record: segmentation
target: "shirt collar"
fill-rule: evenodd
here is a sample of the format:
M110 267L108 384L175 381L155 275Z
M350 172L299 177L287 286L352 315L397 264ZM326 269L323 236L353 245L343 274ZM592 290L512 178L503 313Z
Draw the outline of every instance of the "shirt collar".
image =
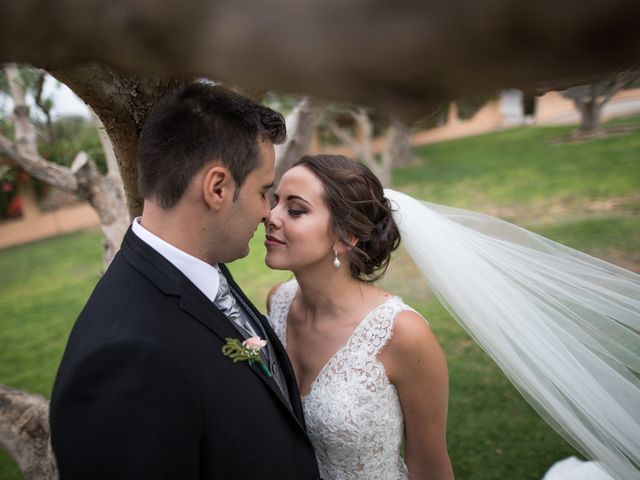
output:
M156 251L172 264L190 280L210 301L214 301L218 291L220 270L217 264L211 265L179 249L152 233L140 224L140 217L136 217L132 224L132 230L134 234Z

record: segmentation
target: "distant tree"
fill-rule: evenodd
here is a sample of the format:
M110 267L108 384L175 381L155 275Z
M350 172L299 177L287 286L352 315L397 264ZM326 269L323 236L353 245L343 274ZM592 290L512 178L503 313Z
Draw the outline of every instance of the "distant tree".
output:
M88 201L98 214L104 236L104 264L108 265L118 249L129 222L122 183L116 163L105 160L112 157L112 147L109 142L102 147L109 153L101 155L106 172L101 173L93 159L83 149L73 150L84 145L90 146L95 153L100 144L99 137L78 119L70 119L55 124L55 129L49 115L51 100L47 103L45 111L47 130L45 137L44 147L40 147L38 128L32 117L26 100L27 92L33 91L35 85L38 92L42 92L42 79L45 73L34 69L20 69L14 64L7 64L4 69L4 78L14 104L12 118L13 139L0 133L0 150L34 177L50 185L75 194ZM70 133L74 130L79 134L75 139Z
M394 165L405 165L413 162L413 153L411 147L411 139L412 129L395 117L390 118L377 116L372 112L362 107L334 106L326 110L323 124L336 139L351 149L354 159L368 166L380 180L383 186L391 186L391 175ZM380 154L374 150L374 141L381 134L385 137L384 146Z
M639 78L640 72L636 70L626 70L614 74L598 82L572 87L561 92L563 96L574 101L576 107L580 115L580 124L578 129L574 134L579 137L588 137L598 135L602 133L601 119L603 108L617 92Z
M287 138L285 142L280 145L276 145L276 158L275 177L274 188L278 184L283 174L299 159L308 151L312 138L321 116L325 104L326 103L314 97L306 96L301 99L289 112L286 116ZM282 101L290 102L290 99Z

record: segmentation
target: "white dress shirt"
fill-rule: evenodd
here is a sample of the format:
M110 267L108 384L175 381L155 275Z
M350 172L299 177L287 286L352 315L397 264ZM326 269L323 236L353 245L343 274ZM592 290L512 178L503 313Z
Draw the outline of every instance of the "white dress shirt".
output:
M216 297L219 286L219 275L221 274L217 265L211 265L181 250L155 235L140 224L140 217L136 217L132 224L133 233L161 255L178 269L182 273L213 303Z

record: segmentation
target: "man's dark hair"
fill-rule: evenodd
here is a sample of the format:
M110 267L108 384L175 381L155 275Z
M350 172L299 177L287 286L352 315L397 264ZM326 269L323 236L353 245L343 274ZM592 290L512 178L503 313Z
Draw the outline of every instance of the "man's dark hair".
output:
M229 169L237 188L236 197L248 174L259 166L258 140L269 140L274 144L282 143L286 136L285 122L281 114L220 86L201 82L192 84L166 96L151 111L141 132L139 144L139 187L141 195L145 198L153 197L163 208L169 209L175 206L198 171L208 162L216 160Z

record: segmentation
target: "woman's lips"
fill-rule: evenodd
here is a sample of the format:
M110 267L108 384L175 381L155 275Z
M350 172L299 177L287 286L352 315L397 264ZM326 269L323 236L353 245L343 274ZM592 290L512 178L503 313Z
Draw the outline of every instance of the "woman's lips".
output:
M265 244L265 246L269 247L270 246L276 246L285 245L285 242L282 241L275 237L270 235L266 235Z

